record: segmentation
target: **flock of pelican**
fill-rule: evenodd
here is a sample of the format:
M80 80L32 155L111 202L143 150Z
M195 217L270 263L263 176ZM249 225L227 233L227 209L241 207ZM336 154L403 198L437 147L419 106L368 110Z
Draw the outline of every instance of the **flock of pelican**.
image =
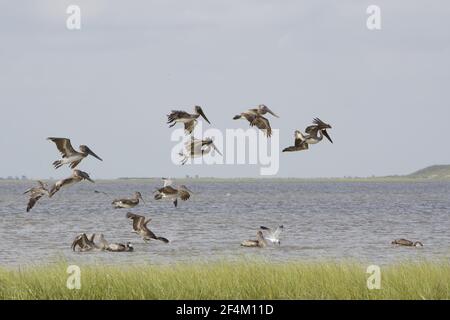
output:
M61 154L62 158L53 162L54 169L58 169L66 164L72 170L72 174L67 178L57 181L50 187L42 181L38 181L38 185L27 190L23 193L30 195L26 210L28 213L43 196L53 197L55 193L63 188L85 180L94 183L88 174L76 168L84 158L90 155L101 161L104 161L98 156L86 145L81 145L78 152L73 148L70 139L50 137L48 139L54 143ZM185 145L186 153L180 153L183 158L181 164L185 164L189 158L201 157L213 150L221 154L211 138L195 139L192 135L200 117L211 124L200 106L195 106L193 115L185 111L174 110L167 116L169 127L174 127L178 122L183 124L186 135L191 135L191 139ZM130 242L122 243L109 243L101 233L98 237L95 233L89 236L84 232L75 237L71 246L72 250L77 250L81 252L97 250L115 252L130 252L134 250L133 246ZM315 117L312 125L307 126L304 134L299 130L295 130L295 139L294 146L286 147L282 152L288 152L308 150L310 144L316 144L322 141L324 137L333 143L327 131L332 126ZM261 104L256 108L250 109L235 116L234 120L244 119L249 122L250 127L254 126L263 131L267 137L271 137L272 129L269 120L263 115L268 114L280 118L265 105ZM164 185L154 191L154 200L168 199L172 201L176 208L179 200L186 201L191 197L192 191L184 185L175 185L171 179L163 178ZM265 248L268 244L281 244L280 236L284 228L282 225L273 230L262 225L257 232L256 239L243 241L240 246ZM143 216L128 212L126 218L132 220L132 232L140 236L146 243L153 239L169 244L169 239L155 235L148 227L150 220ZM135 192L134 197L128 198L116 199L111 202L114 209L131 209L137 206L140 202L145 202L140 192ZM391 244L403 246L423 246L419 241L414 242L404 239L396 239Z

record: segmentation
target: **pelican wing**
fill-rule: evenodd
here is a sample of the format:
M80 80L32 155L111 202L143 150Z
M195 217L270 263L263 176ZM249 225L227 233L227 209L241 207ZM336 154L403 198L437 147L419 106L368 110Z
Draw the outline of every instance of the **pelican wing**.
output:
M128 218L133 220L133 230L137 231L141 230L144 224L145 218L144 216L139 215L128 212L126 216Z
M187 152L187 154L192 155L200 155L202 154L203 142L202 140L192 138L190 141L185 142L185 148Z
M26 211L29 212L35 205L42 196L42 195L38 194L40 195L31 196L27 205L27 207Z
M187 134L191 134L193 131L197 123L197 120L193 119L192 120L184 123L184 127L185 131Z
M178 193L178 190L174 188L171 186L168 186L158 189L159 192L163 194L169 195L173 195Z
M63 138L58 138L50 137L47 139L53 141L56 145L58 149L62 155L63 158L67 158L74 154L78 153L77 152L72 146L70 140L71 139Z
M191 115L188 113L184 111L176 110L172 110L172 112L167 116L168 118L168 122L166 123L170 123L180 119L187 119L191 118Z
M272 129L271 128L270 123L267 118L266 118L262 116L255 116L253 120L250 123L251 126L255 126L260 129L264 131L265 131L267 137L270 137L272 133Z
M319 129L318 125L311 125L309 126L305 129L305 131L306 133L312 136L317 136L318 131Z
M184 190L180 190L179 192L180 198L184 201L188 200L190 197L190 193L188 191Z

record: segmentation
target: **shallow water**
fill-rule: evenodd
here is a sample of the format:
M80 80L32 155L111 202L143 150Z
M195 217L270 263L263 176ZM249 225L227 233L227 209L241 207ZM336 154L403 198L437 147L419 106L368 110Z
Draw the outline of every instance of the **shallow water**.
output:
M14 266L50 262L63 258L72 263L171 263L223 259L262 258L274 261L354 260L379 265L400 261L447 260L450 256L450 182L319 182L264 180L203 181L194 179L185 182L195 193L191 199L175 208L170 201L153 201L151 193L161 182L157 180L135 180L99 181L95 184L84 182L67 189L63 189L51 199L43 198L29 214L25 212L27 197L21 193L35 183L29 181L0 181L0 265ZM131 196L136 191L140 191L147 202L129 211L151 217L150 228L158 235L168 238L171 242L167 245L156 240L147 245L135 234L131 232L131 221L125 218L126 209L112 209L111 202L114 198ZM126 253L92 252L85 253L71 252L70 245L73 239L80 232L105 234L106 239L112 242L132 241L136 252ZM274 227L282 223L286 228L281 237L281 246L273 246L263 249L243 248L239 245L242 240L255 238L259 225ZM423 248L395 247L390 244L393 239L401 237L424 242ZM107 195L94 193L94 190L105 191Z

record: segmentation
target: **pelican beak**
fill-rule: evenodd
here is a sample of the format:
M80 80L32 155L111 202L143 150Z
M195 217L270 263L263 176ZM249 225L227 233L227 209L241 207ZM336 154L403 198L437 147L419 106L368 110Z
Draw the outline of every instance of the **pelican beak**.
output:
M200 108L199 107L198 112L209 124L211 124L210 122L205 115L202 109Z
M223 155L217 147L213 144L212 144L215 151L221 156L223 156Z
M142 196L139 196L139 197L142 201L145 205L145 202Z
M275 117L279 118L279 116L277 115L272 111L268 108L267 107L267 111Z
M91 149L87 148L87 153L101 161L103 161L100 157L95 154Z
M322 132L325 137L332 143L333 143L333 142L326 130L327 129L323 129Z

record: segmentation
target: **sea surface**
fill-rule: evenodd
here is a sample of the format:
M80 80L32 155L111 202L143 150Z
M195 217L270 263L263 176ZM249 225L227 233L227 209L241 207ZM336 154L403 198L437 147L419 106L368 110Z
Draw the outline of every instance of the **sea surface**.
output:
M94 184L83 182L66 189L62 189L51 199L43 198L30 213L26 213L27 196L21 194L28 188L34 185L34 181L0 181L0 266L23 266L63 260L72 263L117 264L168 264L217 260L265 260L277 262L292 261L351 261L382 265L403 261L448 261L450 257L450 182L332 182L292 180L214 180L192 179L183 181L195 194L186 202L179 201L179 207L175 209L171 201L154 201L152 192L162 184L159 179L98 181ZM72 252L70 246L75 236L81 232L103 234L111 242L132 242L136 251L129 253L93 252ZM256 238L256 232L261 225L272 227L284 225L280 246L271 246L263 249L240 247L241 241ZM155 240L145 244L132 230L131 221L125 218L127 211L153 218L148 226L158 235L170 239L169 245ZM135 191L141 191L146 202L131 210L111 208L112 200L119 197L131 197ZM391 242L395 237L422 241L424 246L419 248L391 246ZM94 189L105 193L95 193Z

